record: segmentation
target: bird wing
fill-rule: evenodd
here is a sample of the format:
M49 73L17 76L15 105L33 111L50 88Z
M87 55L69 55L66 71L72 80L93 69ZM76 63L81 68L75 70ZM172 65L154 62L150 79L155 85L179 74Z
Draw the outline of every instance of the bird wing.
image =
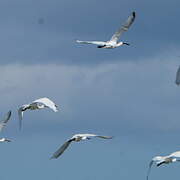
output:
M180 85L180 65L176 73L176 80L175 81L176 85Z
M5 127L11 116L11 111L9 111L4 117L1 121L0 124L0 130L1 132L4 127Z
M50 159L56 159L65 151L72 141L73 140L69 140L67 141L54 153Z
M151 172L152 164L153 166L154 161L152 160L149 164L148 170L147 173L147 180L148 180L150 172Z
M117 32L115 32L115 34L111 37L110 41L112 41L117 42L123 32L127 31L133 22L134 22L136 14L134 13L136 12L132 12L132 13L128 18L124 25L122 25L120 29L119 28Z
M52 101L48 98L44 97L45 98L36 99L38 100L33 101L33 103L41 103L48 107L54 111L57 112L58 110L57 109L57 105Z
M112 136L102 136L94 134L77 134L72 137L74 137L78 136L83 137L97 137L105 139L112 139Z
M171 153L168 157L180 157L180 151L176 151L176 152Z
M76 40L77 43L86 44L93 44L102 46L106 45L106 42L100 41L84 41Z
M19 122L19 128L21 131L22 125L23 113L22 108L24 107L20 107L18 110Z
M105 139L112 139L114 137L110 136L100 136L98 135L97 137Z

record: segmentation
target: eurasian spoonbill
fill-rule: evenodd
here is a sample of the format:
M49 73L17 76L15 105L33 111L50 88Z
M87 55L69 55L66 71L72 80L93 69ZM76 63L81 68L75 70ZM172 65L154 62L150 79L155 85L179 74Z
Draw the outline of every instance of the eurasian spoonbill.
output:
M157 156L152 159L149 165L148 171L147 174L147 180L148 180L149 175L151 170L151 168L154 163L155 162L157 166L158 167L162 165L163 164L167 164L175 162L180 161L180 160L176 158L180 158L180 151L176 151L178 152L174 152L167 156Z
M84 41L76 40L77 43L88 44L93 44L97 45L98 48L110 48L108 49L116 48L123 45L130 45L129 43L121 41L119 43L118 41L123 32L127 31L131 25L134 21L136 16L136 14L137 13L133 12L132 13L128 18L124 25L119 29L118 30L111 38L109 41Z
M41 98L36 100L29 104L22 105L18 110L19 120L19 127L21 130L22 124L23 112L29 109L30 110L34 110L46 108L50 108L51 109L55 112L57 112L58 111L57 106L55 103L48 98L44 97L45 98Z
M92 138L92 137L96 137L106 139L112 139L112 137L110 136L103 136L92 134L76 134L74 135L63 144L52 156L51 159L57 159L67 148L70 144L70 143L74 141L74 142L78 142L82 140L88 140Z

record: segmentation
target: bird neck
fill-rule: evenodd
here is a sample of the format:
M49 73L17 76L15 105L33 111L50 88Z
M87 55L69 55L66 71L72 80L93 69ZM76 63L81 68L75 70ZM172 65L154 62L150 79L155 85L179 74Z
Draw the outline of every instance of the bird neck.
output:
M5 140L5 138L1 138L0 141L0 142L4 142Z
M23 106L22 111L26 111L29 107L29 106L30 105L26 104L24 105Z
M38 104L38 108L41 109L45 108L45 105L41 104Z

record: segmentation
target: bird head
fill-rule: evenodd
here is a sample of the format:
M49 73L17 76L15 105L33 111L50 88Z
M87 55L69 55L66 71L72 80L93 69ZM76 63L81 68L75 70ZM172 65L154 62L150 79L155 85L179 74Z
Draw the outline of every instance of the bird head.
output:
M4 142L11 142L11 140L6 138L5 138L0 139Z
M5 139L6 142L11 142L11 140L9 139Z
M28 104L24 104L26 105L23 105L21 111L24 111L28 109L29 105Z
M130 44L126 42L123 42L123 45L127 45L130 46Z
M118 43L117 44L118 47L123 45L123 42L120 42Z
M58 110L58 105L55 104L56 109L55 110L56 113Z

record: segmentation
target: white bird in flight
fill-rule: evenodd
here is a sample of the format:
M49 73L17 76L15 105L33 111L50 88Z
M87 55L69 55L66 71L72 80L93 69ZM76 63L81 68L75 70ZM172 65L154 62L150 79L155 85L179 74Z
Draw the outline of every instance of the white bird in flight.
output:
M44 97L45 98L41 98L36 100L29 104L22 105L18 110L19 120L19 127L21 130L22 124L23 112L29 109L30 110L34 110L38 109L49 108L53 110L55 112L59 111L58 110L57 107L58 107L55 103L48 98Z
M11 112L10 110L0 122L0 130L1 132L4 127L5 127L11 116ZM0 138L0 142L11 142L11 140L6 138Z
M105 42L103 41L84 41L76 40L77 43L88 44L93 44L97 45L98 48L110 48L108 49L116 48L123 45L130 45L129 43L123 42L122 41L118 42L119 39L123 32L127 31L131 25L134 21L136 16L136 14L137 13L133 12L132 13L128 18L124 25L119 29L118 30L111 38L110 40Z
M180 65L176 73L176 82L175 80L176 85L180 85Z
M180 158L180 151L175 151L177 152L174 152L167 156L157 156L152 159L149 165L148 171L147 174L147 180L148 180L148 179L151 169L152 166L155 162L158 168L160 166L163 164L167 164L180 161L180 160L176 158Z
M67 148L70 144L70 143L74 141L74 142L78 142L82 140L89 140L93 137L96 137L106 139L112 139L112 136L103 136L92 134L76 134L74 135L63 144L52 156L51 159L57 159Z

